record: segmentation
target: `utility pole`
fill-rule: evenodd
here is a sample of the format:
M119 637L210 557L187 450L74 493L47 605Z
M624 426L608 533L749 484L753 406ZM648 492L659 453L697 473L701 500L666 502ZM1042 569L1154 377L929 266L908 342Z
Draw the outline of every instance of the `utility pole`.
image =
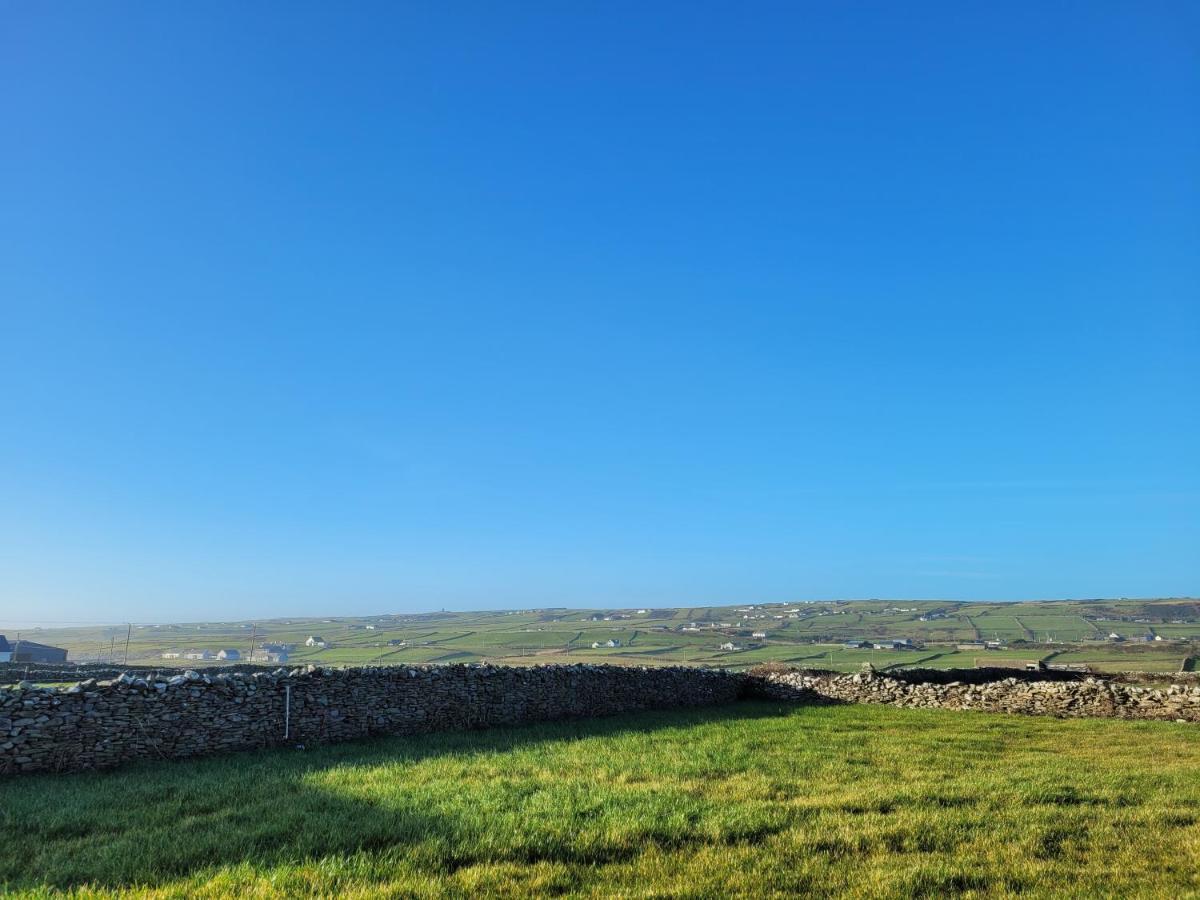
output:
M250 651L247 660L249 662L253 661L256 637L256 623L252 623L252 633L250 643Z
M115 661L115 632L110 635L110 650L108 656L108 661L110 664Z
M128 661L129 647L132 627L131 623L127 623L127 635L125 645L123 665L127 665Z

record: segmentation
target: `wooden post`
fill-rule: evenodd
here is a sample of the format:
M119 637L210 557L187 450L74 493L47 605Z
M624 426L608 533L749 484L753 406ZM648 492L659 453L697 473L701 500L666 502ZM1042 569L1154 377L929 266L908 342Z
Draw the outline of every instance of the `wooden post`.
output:
M127 623L127 635L125 645L123 665L127 665L132 626L131 623Z

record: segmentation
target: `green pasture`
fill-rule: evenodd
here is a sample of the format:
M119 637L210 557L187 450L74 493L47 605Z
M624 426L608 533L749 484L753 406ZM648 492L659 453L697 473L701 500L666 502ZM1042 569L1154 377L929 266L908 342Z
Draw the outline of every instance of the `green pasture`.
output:
M1194 896L1200 892L1200 734L1194 726L1105 720L1063 720L869 706L789 707L757 702L704 710L654 713L481 732L384 739L298 751L282 750L182 762L146 764L106 774L31 777L6 781L1 812L0 891L10 896L254 897L657 896L1059 897Z
M1084 663L1094 670L1102 672L1133 671L1158 672L1170 672L1179 671L1182 662L1187 653L1173 648L1158 649L1151 644L1126 650L1102 646L1094 649L1071 649L1056 653L1048 660L1052 663Z

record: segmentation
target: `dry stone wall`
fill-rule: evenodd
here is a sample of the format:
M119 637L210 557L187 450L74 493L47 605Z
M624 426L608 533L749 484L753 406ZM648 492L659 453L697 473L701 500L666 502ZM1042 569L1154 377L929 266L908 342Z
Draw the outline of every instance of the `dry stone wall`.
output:
M769 673L753 677L749 689L755 695L781 700L810 703L875 703L912 708L933 708L988 711L1064 717L1103 717L1200 722L1200 686L1191 680L1181 684L1137 684L1091 677L1075 680L1032 680L1028 678L1008 677L983 683L943 680L950 676L940 674L937 681L912 681L912 672L893 678L868 669L852 675L799 671Z
M641 710L728 703L738 698L744 678L733 673L684 667L653 669L589 665L524 667L460 666L332 670L300 669L245 674L201 674L192 670L172 677L126 674L112 681L87 680L65 690L39 689L27 682L0 693L0 774L106 768L137 760L177 758L286 744L331 742L378 734L403 734L509 725L570 717L611 715Z
M114 679L124 674L151 679L161 674L167 677L182 673L186 669L174 666L156 666L97 664L0 663L0 685L15 684L27 680L38 682L75 682L86 679ZM269 672L274 671L278 666L249 663L245 661L207 666L192 666L192 670L201 674Z
M312 668L249 673L124 674L112 680L87 679L65 690L39 688L28 682L0 691L0 774L101 769L139 760L180 758L244 749L346 740L377 734L405 734L511 725L564 718L613 715L643 710L730 703L746 696L801 703L881 703L902 707L974 710L1068 717L1088 716L1200 722L1200 686L1195 683L1141 684L1099 679L1041 680L1013 676L979 682L977 673L950 682L944 672L925 682L910 672L892 677L869 670L852 675L807 671L767 671L748 675L695 668L638 668L596 665L513 667L461 665L326 670Z

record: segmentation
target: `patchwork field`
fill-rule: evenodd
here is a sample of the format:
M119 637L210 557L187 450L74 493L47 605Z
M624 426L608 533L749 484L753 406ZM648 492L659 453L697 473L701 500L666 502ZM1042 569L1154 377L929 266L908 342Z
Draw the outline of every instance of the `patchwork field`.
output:
M773 661L848 670L869 661L881 668L926 665L937 667L973 665L975 658L1019 662L1054 657L1056 661L1095 661L1098 667L1170 671L1200 650L1200 601L1056 601L1007 603L865 600L719 607L455 612L216 623L106 625L34 628L0 621L0 634L66 647L72 660L124 663L128 636L128 663L163 667L196 665L195 661L162 658L164 652L236 650L244 658L263 641L293 646L289 662L332 666L486 661L512 664L597 661L636 665L701 665L740 668ZM879 641L898 638L913 641L917 650L844 650L847 640ZM956 650L957 642L1000 641L1008 647L1001 653ZM304 645L309 636L324 639L326 647ZM1126 639L1123 643L1104 641L1114 632Z
M0 812L0 889L17 897L65 893L159 897L425 896L507 894L756 896L790 893L879 897L1025 894L1035 896L1185 896L1200 892L1200 734L1193 726L1104 720L1059 720L869 706L782 709L770 703L742 703L731 707L570 722L507 730L379 740L312 749L265 752L181 763L158 763L101 775L34 777L6 782Z

